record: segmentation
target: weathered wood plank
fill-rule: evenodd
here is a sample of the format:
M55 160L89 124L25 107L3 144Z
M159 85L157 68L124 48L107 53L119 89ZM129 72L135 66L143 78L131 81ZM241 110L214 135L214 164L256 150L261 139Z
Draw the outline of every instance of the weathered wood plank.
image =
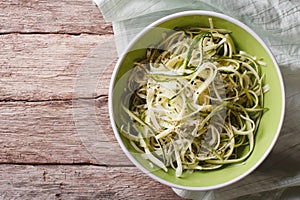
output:
M91 1L81 0L26 0L22 1L14 0L0 0L0 161L0 199L159 199L179 199L170 188L152 180L133 166L121 150L116 141L110 128L107 107L107 97L108 83L117 54L112 46L113 40L111 24L104 21L100 13Z
M78 34L82 33L97 34L103 34L112 33L112 28L110 23L105 22L97 7L93 4L91 0L53 0L49 1L45 0L0 0L0 33L9 33L13 32L18 33L59 33Z
M106 35L102 36L92 35L81 35L77 36L48 34L34 35L9 34L7 35L0 35L0 100L28 100L32 101L56 99L72 99L73 95L87 97L98 96L103 94L107 94L109 82L113 67L112 63L118 58L114 46L113 35ZM80 95L76 93L80 89L85 92ZM79 88L74 88L76 84ZM89 90L85 89L89 86Z
M106 167L84 166L64 166L60 165L50 166L11 165L10 165L1 165L0 172L0 199L23 199L21 200L32 199L175 199L180 199L170 188L153 180L134 167Z
M109 121L107 105L107 97L104 96L95 100L84 100L83 104L72 103L72 101L56 101L34 102L0 102L0 163L21 163L25 164L58 163L62 164L83 163L89 163L103 165L132 165L120 148L112 132Z

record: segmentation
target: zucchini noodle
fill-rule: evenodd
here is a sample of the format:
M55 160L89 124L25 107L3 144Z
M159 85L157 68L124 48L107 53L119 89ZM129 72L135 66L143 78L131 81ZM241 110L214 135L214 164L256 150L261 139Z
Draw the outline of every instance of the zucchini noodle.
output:
M192 27L183 27L163 34L159 43L147 49L145 58L135 63L129 78L124 98L129 101L129 107L123 103L122 107L132 122L124 122L120 128L121 133L128 139L135 150L154 165L166 171L170 168L174 169L178 178L184 171L211 170L219 168L227 164L244 162L248 158L255 146L255 136L261 117L266 109L263 105L264 93L270 89L268 85L263 85L264 77L260 68L266 64L260 59L242 51L238 52L228 30L222 29L215 29L210 18L210 28Z

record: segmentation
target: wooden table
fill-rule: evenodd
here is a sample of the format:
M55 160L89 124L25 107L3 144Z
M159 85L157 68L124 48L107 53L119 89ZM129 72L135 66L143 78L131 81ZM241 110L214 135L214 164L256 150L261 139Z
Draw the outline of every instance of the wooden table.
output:
M109 121L108 110L108 88L110 77L114 66L112 62L101 76L94 93L87 96L78 96L75 100L93 103L97 117L91 122L101 130L95 133L102 143L93 150L90 141L83 141L79 132L85 131L89 134L93 134L93 130L79 130L74 114L80 109L74 105L74 96L75 86L78 81L78 72L94 49L105 41L113 41L113 31L110 23L105 22L97 8L91 1L83 0L0 0L0 143L0 199L179 199L170 188L153 180L136 168L126 157L115 140ZM92 120L88 118L82 118L83 122ZM91 74L91 80L96 77Z

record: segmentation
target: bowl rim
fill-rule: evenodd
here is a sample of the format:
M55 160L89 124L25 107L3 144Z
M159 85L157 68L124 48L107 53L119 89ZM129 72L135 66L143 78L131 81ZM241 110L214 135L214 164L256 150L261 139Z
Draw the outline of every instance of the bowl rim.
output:
M236 182L242 179L247 176L255 170L266 158L269 154L273 148L279 136L282 126L284 120L285 110L285 92L284 83L280 69L276 60L274 56L268 47L262 39L249 27L243 23L236 19L227 15L213 11L195 10L189 10L187 11L183 11L171 14L161 18L155 21L144 28L133 38L120 56L115 66L111 79L109 87L109 96L108 101L109 111L109 115L113 131L116 138L123 151L132 163L140 170L146 174L153 179L161 183L171 187L183 190L194 191L203 191L212 190L227 186ZM238 26L243 29L250 34L259 42L270 57L273 63L277 73L280 82L280 86L282 93L282 97L281 95L282 102L281 106L282 110L276 134L275 134L271 143L268 148L258 162L257 162L245 172L239 176L226 182L217 185L201 187L185 186L169 182L157 176L150 172L135 159L130 153L125 146L122 140L114 120L113 107L113 90L117 74L124 59L127 53L141 37L150 30L154 28L162 23L175 18L186 16L191 16L194 15L198 15L216 17L230 22Z

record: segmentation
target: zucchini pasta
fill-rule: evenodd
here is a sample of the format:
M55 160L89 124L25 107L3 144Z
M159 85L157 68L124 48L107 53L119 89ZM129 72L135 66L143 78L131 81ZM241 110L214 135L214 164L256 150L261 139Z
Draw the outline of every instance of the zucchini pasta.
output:
M124 122L120 128L120 132L128 139L137 152L141 153L144 158L150 161L152 166L156 166L166 171L170 168L174 169L178 178L185 171L192 172L196 170L213 170L228 164L245 162L253 150L255 141L255 134L264 111L263 101L264 93L269 89L268 85L264 85L264 76L261 72L261 67L266 64L260 59L245 52L236 50L230 31L223 29L215 29L210 19L210 28L192 27L183 27L163 34L159 43L147 49L145 57L139 61L135 63L126 85L125 98L130 102L129 107L124 105L122 107L132 122Z

